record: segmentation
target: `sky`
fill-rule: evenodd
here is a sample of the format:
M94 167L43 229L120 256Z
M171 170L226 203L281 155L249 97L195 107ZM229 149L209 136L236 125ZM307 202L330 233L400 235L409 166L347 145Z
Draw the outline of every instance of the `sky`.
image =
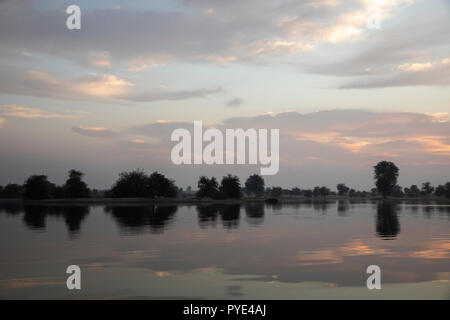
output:
M334 188L341 181L354 188L370 190L373 186L373 165L382 160L394 161L400 168L399 184L406 186L429 181L436 185L450 181L450 0L287 0L265 1L256 0L60 1L19 1L3 0L0 5L0 185L12 182L22 183L30 174L46 174L52 182L64 183L69 169L76 168L86 173L86 181L94 188L109 188L120 172L140 168L164 173L182 187L196 186L199 174L221 176L227 173L237 174L243 180L250 174L259 172L259 167L243 165L173 165L170 158L171 147L170 134L176 128L191 128L194 120L201 120L207 128L280 128L280 169L278 174L264 177L268 186L311 188L319 184ZM74 3L81 8L81 30L68 30L66 8ZM374 12L379 14L379 25L374 25Z

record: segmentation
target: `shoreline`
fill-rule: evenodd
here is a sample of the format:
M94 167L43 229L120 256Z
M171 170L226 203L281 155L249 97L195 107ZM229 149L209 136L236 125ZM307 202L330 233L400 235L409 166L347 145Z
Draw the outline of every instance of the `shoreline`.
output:
M202 199L193 197L185 198L160 198L156 199L144 198L88 198L66 199L50 199L38 200L16 199L0 199L0 204L7 203L36 204L63 204L86 205L109 205L138 204L149 205L164 204L185 205L208 204L246 204L259 203L275 205L288 204L315 203L329 203L339 201L343 201L351 203L362 202L377 202L384 199L380 197L363 198L359 197L349 198L351 197L329 196L325 198L321 197L314 198L298 197L282 197L278 198L262 197L260 198L246 197L239 199L224 199L218 200L207 198ZM433 202L443 204L450 204L450 199L433 197L409 198L402 198L390 197L384 200L399 202L405 201L412 202ZM267 202L272 200L272 203Z

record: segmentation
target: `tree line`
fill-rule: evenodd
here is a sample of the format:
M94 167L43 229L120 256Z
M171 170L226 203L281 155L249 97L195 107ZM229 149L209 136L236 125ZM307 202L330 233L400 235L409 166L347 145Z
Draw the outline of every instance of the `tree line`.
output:
M359 191L348 187L343 183L339 183L336 187L337 191L331 191L327 186L317 186L312 189L302 189L295 187L291 189L285 189L276 186L266 188L264 179L258 174L250 175L242 186L239 177L230 174L223 176L220 182L214 177L200 176L197 185L197 191L193 192L191 186L184 190L176 186L175 182L156 171L150 174L138 169L132 171L120 173L118 178L109 190L103 192L89 189L87 184L83 180L84 174L80 171L71 169L68 173L68 178L64 184L59 186L49 181L46 175L32 175L21 185L10 183L4 187L0 186L0 198L20 198L36 200L47 199L83 198L94 197L117 198L156 198L163 197L170 198L192 196L199 198L224 199L239 199L244 196L253 197L262 197L279 198L285 196L313 198L335 196L356 197L360 198L381 196L406 197L411 198L433 196L450 198L450 182L434 187L428 182L424 182L420 188L416 185L412 185L408 188L403 188L397 184L399 169L393 162L382 161L373 167L374 171L375 188L368 191Z

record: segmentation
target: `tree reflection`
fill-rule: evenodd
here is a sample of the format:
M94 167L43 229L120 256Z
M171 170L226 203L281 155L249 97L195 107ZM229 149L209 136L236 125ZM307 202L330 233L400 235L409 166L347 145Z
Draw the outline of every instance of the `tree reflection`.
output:
M219 212L220 215L222 220L222 224L224 228L231 229L237 228L239 226L240 210L241 205L239 204L231 204L229 205L225 205L220 207Z
M349 210L349 202L345 200L338 200L337 207L338 215L341 216L346 216L346 214Z
M317 201L313 202L313 207L315 211L320 211L324 214L326 214L329 207L331 203L326 201Z
M34 230L46 229L46 219L48 216L61 217L63 218L67 227L71 237L76 236L80 231L82 222L89 213L90 210L88 206L71 206L69 207L61 206L31 205L23 206L24 213L23 220L26 226Z
M378 203L377 207L376 230L377 234L382 238L387 240L391 240L395 239L397 235L400 231L400 225L397 213L398 208L396 203L391 202L387 201L383 201Z
M124 232L134 234L138 234L144 232L149 229L151 233L163 233L169 224L173 219L178 208L176 205L163 205L161 206L109 206L105 207L105 213L111 213L114 218Z
M0 214L4 212L7 215L16 215L22 212L23 208L22 209L22 204L18 202L2 202L4 203L0 203Z
M249 204L245 205L246 220L250 225L254 225L254 226L262 224L264 220L264 217L265 207L263 203L256 203L252 204Z
M198 205L196 208L198 215L198 221L200 228L215 227L218 216L219 209L219 205L213 205L215 204L211 205Z
M239 226L240 210L241 204L233 204L221 205L213 204L211 205L199 205L196 207L198 214L198 221L201 228L211 227L215 227L218 216L220 216L222 223L222 227L229 229L237 228Z

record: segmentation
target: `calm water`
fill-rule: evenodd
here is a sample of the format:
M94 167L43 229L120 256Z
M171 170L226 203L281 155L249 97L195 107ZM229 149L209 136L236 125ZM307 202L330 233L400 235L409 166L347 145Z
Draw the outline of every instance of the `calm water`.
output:
M442 205L402 203L396 204L331 202L327 204L308 204L273 206L258 204L249 205L171 206L24 206L10 204L0 206L0 299L31 298L94 299L119 298L169 299L173 298L226 299L362 299L450 298L450 206ZM75 264L82 269L82 289L69 291L66 287L66 267ZM366 267L374 264L380 266L382 290L370 290L366 289Z

